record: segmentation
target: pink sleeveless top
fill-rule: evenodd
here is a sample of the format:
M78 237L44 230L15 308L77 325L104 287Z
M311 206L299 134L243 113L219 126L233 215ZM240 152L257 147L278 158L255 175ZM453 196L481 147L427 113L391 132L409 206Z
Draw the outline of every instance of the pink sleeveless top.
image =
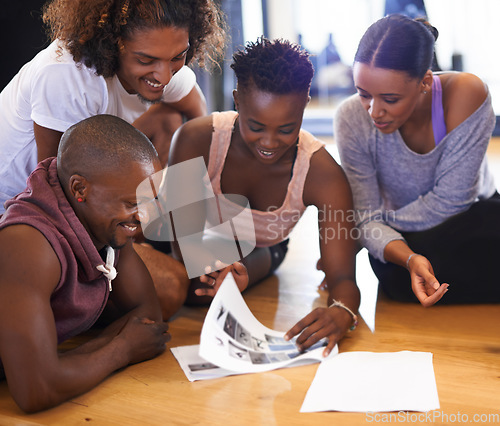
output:
M292 177L288 185L287 193L282 206L275 210L266 212L251 209L254 223L256 247L262 247L272 246L279 243L286 239L302 215L306 208L303 202L303 193L304 185L309 169L311 156L325 145L307 131L301 130L300 133L296 159L293 168ZM235 121L238 116L236 111L226 111L212 113L213 131L209 157L208 173L215 194L223 197L220 184L221 177L230 143Z

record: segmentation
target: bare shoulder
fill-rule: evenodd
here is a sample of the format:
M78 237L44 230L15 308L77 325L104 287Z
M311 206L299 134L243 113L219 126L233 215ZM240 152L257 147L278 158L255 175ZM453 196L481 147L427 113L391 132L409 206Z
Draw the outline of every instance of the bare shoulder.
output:
M464 121L478 109L484 102L488 94L488 90L486 85L480 78L473 74L461 72L456 73L447 73L442 75L441 79L443 86L443 105L445 113L447 127L448 131L452 130Z
M183 124L176 132L173 137L169 158L169 164L175 164L182 161L200 156L203 156L207 159L213 131L212 116L208 115L190 120Z
M320 148L311 158L310 166L304 188L304 205L315 205L318 200L325 200L331 198L336 198L339 196L351 197L349 185L343 169L341 167L325 148Z
M49 295L58 284L61 274L60 261L49 242L39 230L27 225L12 225L0 230L0 271L0 287L3 292L6 286L13 285L28 289L46 291Z
M327 150L324 146L312 155L311 159L309 172L307 177L307 181L313 183L317 183L320 181L340 179L344 177L342 168Z

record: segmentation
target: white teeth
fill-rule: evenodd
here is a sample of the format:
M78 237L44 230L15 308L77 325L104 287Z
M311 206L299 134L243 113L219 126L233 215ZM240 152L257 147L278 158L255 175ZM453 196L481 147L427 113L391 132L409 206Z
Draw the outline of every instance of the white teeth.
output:
M160 83L154 83L146 79L144 79L145 82L152 87L157 88L162 87L162 84Z
M261 153L266 156L270 156L273 155L273 152L271 152L260 150Z
M127 229L131 231L135 231L137 228L137 226L129 226L124 224L123 226Z

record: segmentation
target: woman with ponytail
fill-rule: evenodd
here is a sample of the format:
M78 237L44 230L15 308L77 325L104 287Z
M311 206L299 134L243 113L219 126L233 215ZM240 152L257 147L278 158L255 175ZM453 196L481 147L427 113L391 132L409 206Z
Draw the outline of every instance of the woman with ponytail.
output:
M371 25L361 39L354 61L353 75L357 93L345 101L338 109L335 120L335 138L339 148L341 162L352 188L361 245L368 249L372 266L382 288L391 298L402 301L419 301L425 306L441 303L475 303L500 301L500 289L498 285L497 260L500 256L500 201L484 155L496 122L488 89L478 76L460 72L433 73L431 69L438 31L423 20L414 20L401 15L389 15Z

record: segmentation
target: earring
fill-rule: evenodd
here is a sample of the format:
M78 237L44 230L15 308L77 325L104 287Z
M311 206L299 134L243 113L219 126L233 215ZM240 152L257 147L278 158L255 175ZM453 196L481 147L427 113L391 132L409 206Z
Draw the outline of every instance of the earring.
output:
M85 200L81 197L78 197L77 200L77 202L81 203Z
M423 94L427 94L427 91L423 91Z

